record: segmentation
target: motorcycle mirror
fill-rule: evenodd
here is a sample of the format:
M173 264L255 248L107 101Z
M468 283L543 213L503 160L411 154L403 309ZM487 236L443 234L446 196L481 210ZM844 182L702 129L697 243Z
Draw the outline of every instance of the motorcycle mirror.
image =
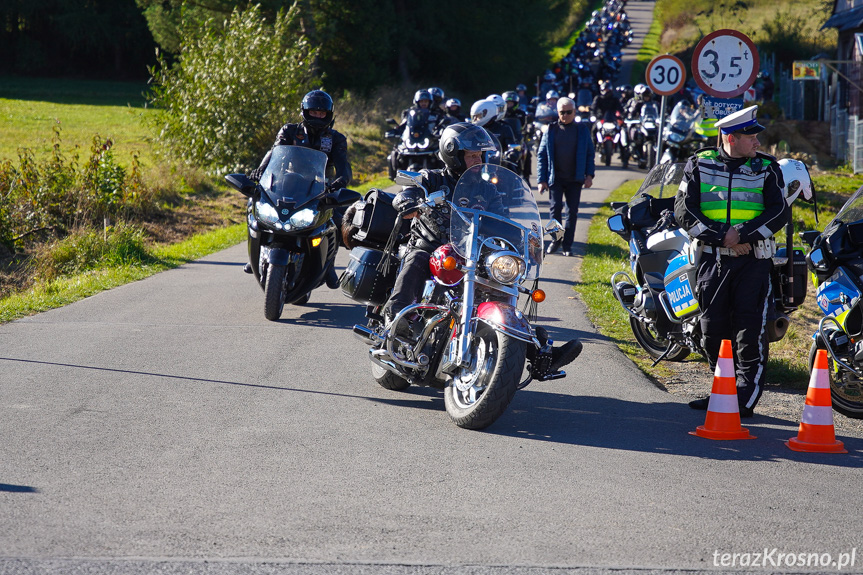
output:
M554 239L559 241L562 240L565 229L556 219L551 219L543 231L547 235L551 235Z
M828 267L821 248L818 248L809 253L807 257L812 267L819 271L825 272Z
M246 175L241 173L229 174L225 176L226 182L231 186L247 197L252 197L256 186L255 182L253 181Z
M421 173L417 172L405 171L401 170L397 172L395 180L396 184L404 186L421 186L422 181L422 177Z
M626 231L624 220L622 215L616 214L608 218L607 223L609 230L618 234L622 233Z

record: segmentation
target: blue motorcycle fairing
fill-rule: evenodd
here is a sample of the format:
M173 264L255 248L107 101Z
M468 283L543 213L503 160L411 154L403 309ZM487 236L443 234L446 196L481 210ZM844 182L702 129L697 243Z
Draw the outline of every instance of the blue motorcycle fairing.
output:
M816 290L816 302L824 315L831 317L837 317L851 308L851 302L856 298L860 297L863 293L852 275L843 267L839 267L833 275L818 286Z

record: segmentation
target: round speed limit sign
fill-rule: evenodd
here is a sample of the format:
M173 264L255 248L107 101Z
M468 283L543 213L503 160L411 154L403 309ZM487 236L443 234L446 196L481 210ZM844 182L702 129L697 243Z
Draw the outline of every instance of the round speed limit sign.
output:
M734 98L744 93L755 81L759 68L759 56L754 44L747 36L735 30L725 29L713 32L702 39L694 50L691 64L693 77L698 86L711 96L719 98Z
M651 60L647 67L645 75L648 86L655 94L662 96L669 96L679 91L683 86L686 79L686 75L684 66L681 60L671 54L657 56Z

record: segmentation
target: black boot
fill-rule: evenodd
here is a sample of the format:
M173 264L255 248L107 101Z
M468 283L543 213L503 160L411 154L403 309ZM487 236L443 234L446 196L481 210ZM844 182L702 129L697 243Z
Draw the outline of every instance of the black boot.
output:
M339 278L335 270L333 265L331 265L328 270L326 274L326 284L328 288L333 289L337 289L340 285Z
M580 354L584 346L577 338L568 342L561 347L552 349L552 361L550 365L550 371L553 373L560 371L561 368L575 360Z

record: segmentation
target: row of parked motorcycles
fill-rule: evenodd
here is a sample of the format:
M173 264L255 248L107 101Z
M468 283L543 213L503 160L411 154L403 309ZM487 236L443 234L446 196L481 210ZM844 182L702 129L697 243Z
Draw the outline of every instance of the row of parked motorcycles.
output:
M705 355L701 345L700 310L695 289L697 266L700 248L676 223L673 214L674 199L683 175L684 163L668 162L653 167L633 198L627 202L611 203L615 213L608 220L608 228L628 242L630 270L616 272L611 278L612 293L627 313L635 341L656 361L683 361L692 352ZM810 371L818 349L828 350L830 383L833 409L849 417L863 419L863 190L862 186L847 202L822 232L811 230L798 233L809 250L793 247L793 216L786 230L786 245L779 248L773 258L772 282L774 297L767 323L769 340L773 343L785 337L793 313L805 302L807 291L807 270L817 285L815 295L817 304L823 316L812 339L808 353ZM814 202L814 191L805 164L794 160L780 160L786 187L786 201L791 205L798 198Z
M420 172L399 171L395 182L424 190L425 201L408 209L423 211L447 204L451 212L450 242L434 252L430 261L430 277L419 302L404 309L388 325L382 313L407 248L409 219L393 207L394 195L373 188L364 198L349 189L329 189L325 176L327 156L319 151L298 146L276 146L258 183L243 174L227 174L226 182L248 198L248 254L254 275L264 293L266 319L278 320L285 304L303 305L312 291L328 281L342 232L332 220L335 208L354 204L344 217L350 218L350 237L341 236L352 248L349 264L333 288L340 287L345 296L365 306L367 322L352 329L367 346L374 380L386 389L401 391L415 385L444 389L445 409L456 426L483 430L503 414L517 391L533 381L544 381L566 377L563 371L550 372L552 342L542 328L532 326L536 305L546 297L537 287L543 256L543 236L559 240L564 230L556 221L544 229L536 202L525 180L503 166L488 163L472 167L461 176L449 200L444 191L423 189Z

